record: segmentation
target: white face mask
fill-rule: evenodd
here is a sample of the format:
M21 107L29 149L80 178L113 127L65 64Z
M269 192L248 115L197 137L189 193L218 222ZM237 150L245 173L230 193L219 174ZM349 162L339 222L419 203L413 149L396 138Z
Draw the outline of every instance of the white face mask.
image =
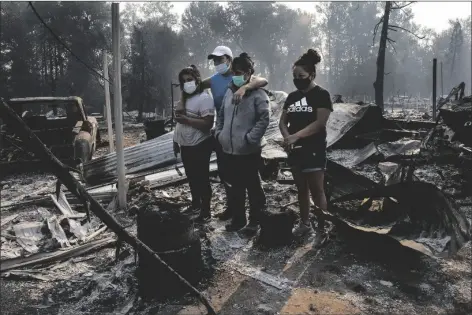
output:
M183 88L184 92L188 94L192 94L194 93L196 89L196 85L195 81L191 81L189 82L185 82Z
M216 66L215 67L216 71L220 74L225 74L229 69L229 67L227 63L222 63Z

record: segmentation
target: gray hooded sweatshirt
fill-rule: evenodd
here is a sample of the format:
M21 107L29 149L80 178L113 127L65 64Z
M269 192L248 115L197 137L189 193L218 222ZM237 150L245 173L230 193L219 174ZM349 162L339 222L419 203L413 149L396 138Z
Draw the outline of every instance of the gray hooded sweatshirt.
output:
M269 124L270 112L270 106L268 96L264 90L259 89L248 91L237 105L233 104L233 90L235 87L231 85L227 90L217 117L215 132L215 136L221 145L223 152L233 155L247 155L257 153L266 143L264 135Z

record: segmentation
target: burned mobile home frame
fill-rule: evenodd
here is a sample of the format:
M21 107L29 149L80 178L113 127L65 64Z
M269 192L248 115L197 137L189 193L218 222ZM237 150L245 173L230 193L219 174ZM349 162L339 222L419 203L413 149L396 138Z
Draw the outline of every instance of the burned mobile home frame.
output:
M41 97L13 98L8 101L9 106L21 117L26 124L51 151L57 157L68 165L72 166L89 161L92 157L100 140L100 135L96 118L87 115L82 99L75 96L69 97ZM1 131L1 162L3 171L16 172L24 170L25 166L29 165L38 160L30 154L16 134L9 128L7 123L4 119Z

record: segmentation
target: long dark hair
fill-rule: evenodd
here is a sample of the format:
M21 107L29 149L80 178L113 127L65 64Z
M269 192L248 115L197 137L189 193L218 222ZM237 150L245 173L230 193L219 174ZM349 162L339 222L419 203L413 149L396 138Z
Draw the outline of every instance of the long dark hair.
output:
M316 50L310 49L305 53L294 63L294 67L297 66L301 66L306 72L310 74L314 74L314 77L316 77L316 66L321 60L321 56Z
M183 82L183 77L184 75L188 75L192 76L195 80L195 81L197 88L194 94L199 94L203 92L202 82L201 75L199 71L196 66L192 64L192 65L189 66L181 70L178 75L179 82L181 90L183 91L184 81ZM184 105L188 97L187 93L183 93L183 97Z

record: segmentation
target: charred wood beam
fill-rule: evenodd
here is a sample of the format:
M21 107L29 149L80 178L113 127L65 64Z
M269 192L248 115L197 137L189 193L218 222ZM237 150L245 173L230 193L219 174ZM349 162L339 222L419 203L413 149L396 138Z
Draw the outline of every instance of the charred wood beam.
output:
M199 299L207 309L209 314L217 314L206 297L164 261L149 247L137 238L128 232L101 206L69 172L68 168L54 156L50 150L46 147L17 114L13 109L11 109L1 98L0 105L0 116L4 118L7 123L24 142L27 147L39 158L40 158L66 187L73 194L85 204L90 204L90 210L109 227L112 231L116 233L119 239L125 241L133 247L144 252L164 266L191 290Z

